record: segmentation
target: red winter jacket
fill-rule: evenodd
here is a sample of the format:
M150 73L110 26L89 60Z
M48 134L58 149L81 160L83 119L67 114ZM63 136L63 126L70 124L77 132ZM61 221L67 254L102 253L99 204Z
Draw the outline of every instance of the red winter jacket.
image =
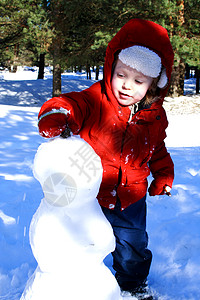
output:
M164 142L166 135L165 130L168 124L165 112L162 106L163 99L168 89L163 90L161 99L156 102L152 103L150 107L140 110L133 115L131 121L128 122L130 115L130 109L119 104L113 94L111 88L111 74L115 51L135 45L141 45L147 47L155 52L161 57L162 63L166 69L169 81L173 62L173 51L166 30L162 27L152 22L138 19L134 19L125 24L122 28L111 41L108 45L106 53L104 69L104 79L96 83L89 88L80 92L72 92L55 97L43 104L39 114L39 131L42 136L47 137L53 137L58 135L65 129L67 124L74 134L78 134L89 143L100 157L102 161L103 169L103 177L98 196L99 203L104 206L111 209L114 208L118 194L121 201L122 210L142 198L146 194L147 188L147 178L151 171L154 179L150 186L149 191L150 195L158 195L163 193L163 188L165 185L172 186L174 174L173 165L171 158L166 149ZM119 179L119 172L121 175Z

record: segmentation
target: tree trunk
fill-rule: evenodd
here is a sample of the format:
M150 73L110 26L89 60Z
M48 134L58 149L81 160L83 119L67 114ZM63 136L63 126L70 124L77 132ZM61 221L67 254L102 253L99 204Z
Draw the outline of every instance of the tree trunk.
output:
M180 60L177 66L174 66L173 69L171 79L171 85L168 94L169 96L176 97L184 94L184 89L185 69L185 65L183 61L182 62L181 57L179 57ZM181 29L185 22L184 15L184 0L176 0L176 4L178 13L177 18L179 26L178 25L178 30L176 30L176 35L178 35L183 38L182 36ZM174 29L174 25L171 20L171 28Z
M178 66L174 66L173 69L171 79L171 84L169 89L168 96L175 97L180 96L184 94L184 87L185 69L185 64L182 62L180 62Z
M61 94L61 67L59 63L54 63L53 68L53 97L58 96Z
M59 40L59 38L58 38L54 40L54 43L53 48L54 46L53 55L53 97L58 96L61 94L61 66L60 62L61 56L61 48Z
M44 79L44 73L45 59L45 54L43 53L40 54L39 66L38 79Z
M190 78L190 68L188 64L186 64L185 69L185 78L188 79Z
M179 13L177 17L180 25L183 25L185 22L185 18L184 13L185 5L184 0L177 0L176 4L179 9L178 8Z
M96 75L95 79L98 80L99 76L99 65L96 65Z
M18 72L17 71L17 65L15 65L14 63L10 66L9 71L9 72L14 73Z
M91 65L87 64L86 69L87 75L87 79L90 79L91 81L91 71L90 66Z
M12 73L16 73L17 71L18 60L19 54L19 44L15 44L14 49L14 55L13 62L11 64L9 71Z
M195 78L196 76L196 94L199 94L199 90L200 80L200 69L199 71L198 66L195 71L195 76L196 74Z

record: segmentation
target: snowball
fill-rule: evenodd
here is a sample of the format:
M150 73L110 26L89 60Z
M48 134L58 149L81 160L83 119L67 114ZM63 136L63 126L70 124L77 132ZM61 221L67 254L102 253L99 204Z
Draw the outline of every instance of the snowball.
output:
M68 139L58 138L50 141L41 145L39 148L34 161L34 170L33 170L35 178L39 181L43 189L46 200L53 205L58 206L64 206L69 204L74 201L80 201L83 197L88 200L96 198L102 178L102 168L101 161L92 148L82 138L74 136Z

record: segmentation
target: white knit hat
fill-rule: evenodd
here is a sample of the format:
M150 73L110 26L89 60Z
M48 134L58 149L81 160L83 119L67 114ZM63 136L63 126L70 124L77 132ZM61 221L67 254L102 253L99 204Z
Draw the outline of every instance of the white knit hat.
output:
M145 47L141 46L133 46L122 50L119 54L119 58L122 62L123 63L133 68L147 76L154 78L158 77L160 74L162 67L161 59L156 53L149 49ZM166 69L163 69L161 75L160 79L157 85L158 85L159 88L163 88L167 84L168 78L167 80Z

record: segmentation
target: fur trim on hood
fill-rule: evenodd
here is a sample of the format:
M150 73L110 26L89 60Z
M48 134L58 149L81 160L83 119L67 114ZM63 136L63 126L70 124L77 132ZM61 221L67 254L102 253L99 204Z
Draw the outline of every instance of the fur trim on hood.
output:
M174 57L173 51L168 35L167 30L161 26L151 21L144 20L138 19L132 19L127 23L125 24L113 38L109 43L107 48L106 53L104 68L104 79L105 89L109 99L113 98L111 87L112 68L115 58L115 54L120 52L122 50L136 45L145 47L154 52L160 57L162 65L166 71L166 75L168 80L167 85L161 90L160 95L163 99L166 94L170 84L171 75ZM160 79L163 80L163 78Z

